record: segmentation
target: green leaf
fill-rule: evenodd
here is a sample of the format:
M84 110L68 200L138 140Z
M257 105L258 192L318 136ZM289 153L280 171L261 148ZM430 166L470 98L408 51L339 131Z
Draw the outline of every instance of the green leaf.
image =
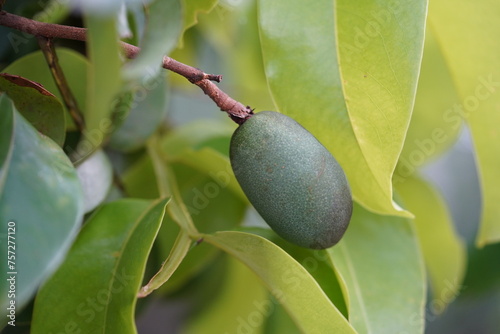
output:
M394 184L401 182L415 172L415 170L442 153L455 142L462 128L462 119L450 117L453 111L453 106L459 102L459 98L441 51L432 30L428 28L426 32L425 50L423 58L414 109L403 149L393 179Z
M259 236L241 232L219 232L212 235L204 235L205 241L223 250L243 262L262 280L264 284L286 309L299 328L306 333L356 333L352 327L327 297L313 278L301 265L280 248L271 242Z
M444 202L436 190L423 180L416 177L409 177L402 183L398 185L397 190L407 208L415 215L415 229L426 264L433 290L433 309L438 312L442 312L449 303L453 301L460 291L463 278L465 273L466 259L466 251L464 243L456 233Z
M70 8L68 7L66 2L62 2L58 0L50 0L44 5L44 9L37 13L32 18L37 21L49 23L60 23L66 18L70 15Z
M147 154L143 154L145 155L123 173L122 177L122 181L124 185L126 193L131 197L150 199L154 199L160 197L160 194L158 190L157 181L154 168L150 156Z
M84 212L86 213L91 211L104 201L111 187L113 180L113 172L111 163L106 155L102 150L98 150L77 167L77 171L83 190L85 207Z
M145 28L144 36L140 44L141 50L138 56L126 65L124 74L126 78L135 80L142 79L157 75L161 69L162 60L164 56L170 53L177 43L182 27L182 10L180 0L172 0L168 1L156 0L147 6L147 24Z
M54 140L59 146L63 147L65 136L65 120L62 105L58 99L54 95L39 84L25 78L4 73L0 74L0 91L4 91L14 103L18 111L40 132Z
M188 321L185 328L181 333L202 334L241 333L251 334L261 333L263 325L267 316L273 313L276 306L269 297L267 292L255 275L245 266L236 260L230 257L228 265L228 271L224 278L226 283L221 291L201 313Z
M343 286L341 287L331 263L330 254L325 250L313 250L297 246L285 240L279 236L270 228L250 227L244 225L236 230L251 233L261 236L276 244L280 247L302 265L307 270L320 286L324 292L342 314L346 317L348 316L346 302L343 295ZM284 320L279 317L279 321Z
M204 148L197 151L187 150L173 161L180 162L201 172L209 176L216 181L219 187L223 188L227 188L233 192L241 200L246 202L248 201L235 177L230 164L229 158L221 154L210 148Z
M78 53L72 50L64 48L57 48L56 50L60 65L65 75L68 85L74 96L81 111L85 114L86 106L87 75L89 63L85 57ZM18 59L3 70L3 72L24 77L43 85L45 89L55 95L62 102L62 97L54 81L46 62L46 59L41 51L37 51ZM66 123L68 129L75 129L75 126L64 105L63 106L67 116Z
M215 173L215 175L207 175L189 166L179 163L171 164L178 186L179 192L193 221L201 233L211 233L222 230L227 230L232 229L240 224L243 219L248 204L247 200L243 200L235 195L227 184L227 178L223 177L223 173Z
M285 309L281 305L277 304L273 312L269 316L266 323L264 334L286 333L289 334L301 334L301 332L293 322L290 318Z
M13 114L13 131L10 144L12 150L10 159L5 160L1 170L6 172L6 177L0 200L1 244L7 245L7 228L15 223L15 232L9 240L15 242L15 267L8 271L18 272L16 283L16 307L20 310L33 295L38 286L58 267L74 239L83 216L83 197L77 175L75 170L60 147L51 140L41 135L17 112L8 98L4 94L0 98L0 113L8 119L4 114ZM2 310L7 303L7 283L4 279L0 284ZM1 256L7 260L7 247L2 247Z
M147 258L161 223L168 200L151 201L132 199L124 199L104 205L93 214L80 233L67 258L63 264L50 280L42 287L36 299L32 327L32 334L71 331L78 329L85 333L136 333L134 314L136 295L141 283Z
M484 0L472 3L465 0L461 0L453 2L451 11L449 2L441 0L432 1L429 11L429 19L445 58L461 99L461 103L453 106L453 111L449 116L450 122L458 122L461 118L465 120L470 128L474 145L482 193L482 222L476 241L477 245L481 246L500 241L500 210L498 204L500 200L500 193L497 188L500 183L500 134L497 127L500 122L500 97L498 93L500 85L500 59L498 55L500 51L500 46L496 32L500 30L500 22L496 14L500 11L500 2L493 0Z
M259 5L260 34L265 67L270 89L278 110L294 118L317 137L334 155L343 167L349 180L355 200L375 212L404 215L408 215L392 201L391 177L402 148L413 105L422 51L426 8L425 1L398 3L398 9L384 2L366 1L336 1L324 0L307 3L298 0L288 1L260 0Z
M178 234L177 238L167 259L165 260L160 269L150 280L146 285L142 287L139 293L138 297L145 297L161 286L166 283L177 269L184 259L191 246L192 242L190 237L185 231L181 230Z
M345 296L348 301L349 320L358 333L423 333L424 323L424 309L426 290L426 281L422 259L414 231L410 222L403 218L376 215L365 210L356 204L349 228L339 244L328 250L330 254L334 267L345 286Z
M146 141L157 129L166 115L169 99L167 79L164 73L160 73L148 82L136 85L132 89L132 94L131 109L124 122L113 133L110 139L109 146L115 149L127 152L136 150L145 145Z
M171 196L172 200L168 208L168 213L179 226L183 230L193 239L198 239L199 234L185 205L182 200L175 177L172 172L162 159L158 151L156 140L151 140L148 148L148 152L151 159L155 174L158 181L158 185L159 191L162 196Z
M13 138L14 130L14 115L11 109L11 105L8 105L7 99L0 94L0 102L4 103L5 106L0 104L1 108L0 109L0 199L4 187L6 178L12 155L13 148L14 144Z
M228 188L242 200L246 202L247 199L237 181L232 170L228 156L231 135L234 131L234 124L230 124L226 122L214 121L204 121L191 123L177 129L167 136L161 141L161 152L165 160L172 162L181 163L197 170L202 173L207 175L214 179L221 188Z
M204 147L216 140L225 140L225 149L221 148L217 148L220 152L224 151L226 156L229 154L229 144L230 138L236 127L234 123L224 122L212 120L205 120L192 122L175 129L161 140L161 150L166 153L168 159L174 159L182 154L185 150L190 149L196 150Z
M218 0L182 0L183 10L184 15L183 20L182 35L184 35L185 31L198 23L198 17L199 13L208 13L214 9L218 2ZM179 43L182 48L183 43L182 38Z
M87 29L87 50L89 58L91 62L88 68L88 77L86 102L87 108L85 115L86 128L83 134L83 138L80 142L76 154L72 156L72 159L77 160L83 159L93 152L102 145L106 137L110 135L113 128L112 116L113 104L122 85L121 74L121 63L119 51L118 37L116 30L116 20L112 18L107 18L103 16L94 16L88 15L84 18Z
M210 177L182 164L174 163L172 167L181 197L197 229L204 233L210 233L222 230L232 229L243 221L248 203L242 201L220 183ZM167 283L161 287L161 293L169 293L184 285L192 278L205 268L212 265L216 255L220 253L219 250L205 243L201 243L190 249L186 256ZM173 246L178 231L173 221L167 219L160 230L157 240L159 254L168 254Z

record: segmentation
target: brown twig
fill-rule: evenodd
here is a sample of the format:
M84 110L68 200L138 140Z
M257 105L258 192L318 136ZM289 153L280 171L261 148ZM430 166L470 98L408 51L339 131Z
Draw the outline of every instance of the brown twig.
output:
M205 94L211 98L221 110L226 112L236 123L241 124L253 115L253 111L249 106L245 106L239 102L233 99L220 89L213 81L220 82L222 76L204 73L203 71L177 61L169 57L165 56L163 59L163 68L170 70L183 76L191 82L201 88ZM0 25L8 27L36 36L41 36L47 38L57 38L86 41L86 29L76 27L54 24L39 22L3 11L0 11ZM121 41L121 45L127 58L134 58L140 53L140 48L135 46Z
M79 130L83 131L85 127L84 119L78 107L77 101L71 91L67 82L63 71L59 64L56 52L51 38L47 38L42 36L37 36L39 45L45 57L54 80L62 97L63 101L76 125Z

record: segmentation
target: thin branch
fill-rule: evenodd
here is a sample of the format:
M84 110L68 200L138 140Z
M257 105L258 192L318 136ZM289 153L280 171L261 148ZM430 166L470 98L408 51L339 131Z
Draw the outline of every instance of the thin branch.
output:
M212 81L220 82L222 77L218 75L207 74L200 70L177 61L169 57L165 56L163 59L163 68L170 70L183 76L188 80L202 89L204 93L210 97L222 111L225 111L236 123L241 124L253 115L253 111L249 106L245 106L239 102L233 99L224 92L216 85ZM3 11L0 11L0 25L8 27L36 36L41 36L47 38L57 38L86 41L86 29L76 27L54 24L39 22ZM121 42L121 45L127 58L134 58L140 53L140 48L127 43Z
M67 82L63 71L59 64L56 52L53 44L52 39L41 36L38 36L38 43L45 57L54 80L69 112L77 127L81 131L83 131L85 127L84 119L82 113L81 113L76 100Z

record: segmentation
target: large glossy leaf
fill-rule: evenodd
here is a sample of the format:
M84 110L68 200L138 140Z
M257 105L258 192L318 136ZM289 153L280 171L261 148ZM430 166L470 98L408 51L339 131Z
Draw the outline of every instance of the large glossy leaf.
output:
M406 179L404 183L398 184L397 189L406 207L415 215L414 223L417 235L423 254L432 286L433 294L433 312L442 312L448 304L453 301L460 291L463 277L465 273L466 257L466 251L464 243L455 232L450 216L442 199L437 192L425 181L414 176Z
M83 196L76 172L64 153L52 140L39 134L15 109L9 99L4 94L0 98L0 111L4 120L9 120L4 114L13 114L13 130L10 145L12 150L10 159L5 160L1 170L6 172L5 182L1 195L0 203L1 235L1 245L7 245L7 226L15 225L14 239L15 243L15 267L9 271L18 273L16 281L16 306L20 310L33 295L37 287L58 267L70 246L75 236L83 215ZM3 280L0 284L1 298L1 306L5 311L7 282ZM7 247L2 247L1 256L7 259Z
M101 16L95 16L87 15L85 21L88 30L87 35L87 51L91 62L88 68L88 76L86 102L87 108L85 115L86 128L83 134L83 138L79 144L78 149L72 157L73 161L83 159L102 145L106 137L110 135L113 128L112 123L112 119L113 104L121 87L122 82L121 77L121 62L119 52L118 36L116 30L116 20L112 18L108 18Z
M312 3L295 0L260 0L259 5L259 25L266 75L278 111L293 117L316 136L335 156L343 167L351 184L354 199L375 212L406 215L392 200L391 177L401 150L409 121L415 93L423 45L426 5L425 1L398 3L397 8L388 3L372 1L337 1L323 0Z
M255 334L262 333L262 328L266 318L274 312L277 301L269 299L269 296L265 288L255 275L246 267L235 259L229 258L228 271L224 279L226 283L222 290L214 300L199 314L188 321L185 328L181 333L200 334L241 333Z
M344 282L345 294L348 301L349 320L358 333L422 333L424 324L424 309L426 290L426 281L423 263L416 236L410 221L402 218L374 215L356 204L350 225L344 237L339 244L328 250L340 280Z
M243 225L236 230L251 233L261 236L271 241L280 247L302 265L313 277L320 286L323 291L345 317L348 315L346 303L343 294L343 288L337 278L333 267L332 266L330 256L327 250L313 250L297 246L285 240L279 236L271 229L253 226L251 227ZM278 322L284 321L280 315Z
M306 333L356 333L352 327L327 297L307 270L280 248L271 242L257 235L240 232L219 232L212 235L205 235L204 240L237 258L245 264L262 280L264 284L286 309L298 327Z
M32 326L32 333L66 332L71 328L80 330L84 333L136 333L134 314L136 295L141 283L147 257L162 220L168 200L151 201L132 199L125 199L102 206L89 220L81 231L66 260L56 273L41 289L36 300Z
M78 53L72 50L64 48L57 48L56 50L60 66L65 74L68 85L74 96L81 111L85 113L86 107L87 73L89 64L85 57ZM45 58L41 51L37 51L18 59L3 70L3 72L24 77L41 84L47 90L56 96L61 101L61 96L51 74ZM67 127L74 128L74 124L68 114L66 118ZM66 111L66 107L63 104L63 107Z
M162 60L164 56L170 53L177 43L182 27L182 13L181 0L172 0L168 1L158 0L154 0L146 9L147 14L145 32L140 44L141 50L137 58L129 62L126 67L124 74L129 79L143 79L150 78L157 75L161 69Z
M17 110L40 132L49 137L62 147L65 137L65 119L61 103L54 95L39 84L25 78L19 76L2 73L0 76L0 91L5 91L15 105Z
M424 53L414 108L405 143L393 179L394 184L402 182L420 167L446 150L455 142L462 127L462 119L453 117L453 106L460 101L441 51L435 39L432 29L427 28Z
M481 227L477 236L476 242L480 246L500 241L500 210L498 204L500 200L499 186L500 182L500 133L497 128L500 123L500 96L499 91L500 81L500 45L496 31L500 31L500 22L497 17L500 10L500 2L493 0L481 0L473 3L465 0L450 2L441 0L431 1L429 12L430 24L435 33L448 65L461 99L461 103L453 106L453 111L449 116L449 122L459 122L461 118L465 120L469 126L472 134L481 186L483 207Z

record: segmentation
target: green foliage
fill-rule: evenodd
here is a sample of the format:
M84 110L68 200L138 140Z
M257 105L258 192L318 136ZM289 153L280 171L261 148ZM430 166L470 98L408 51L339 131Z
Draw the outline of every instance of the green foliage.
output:
M16 245L9 251L14 251L16 258L10 258L9 271L23 273L17 277L16 285L17 291L16 301L19 308L27 304L38 287L62 262L63 256L73 241L83 217L83 197L80 184L75 170L61 148L50 139L37 132L20 114L6 96L2 95L0 99L0 109L2 113L2 134L11 132L11 136L2 136L4 141L1 146L6 149L1 170L2 174L0 208L1 226L4 232L1 236L2 249L1 253L4 259L13 253L8 253L7 244ZM0 287L1 293L1 304L4 309L8 304L7 293L9 286L7 280L2 280ZM13 227L14 234L8 238L7 233L8 227Z
M71 73L71 75L66 75L68 85L81 111L85 112L87 109L86 105L87 79L89 63L87 59L79 53L66 48L58 48L57 53L59 59L59 63L64 73ZM18 59L6 67L2 71L9 74L16 75L26 78L42 85L48 91L55 95L62 102L62 97L55 83L41 51L37 51ZM74 130L74 123L70 115L65 115L67 130ZM66 106L62 106L66 111Z
M64 142L66 131L65 120L62 105L58 99L48 91L38 84L25 78L4 74L0 76L0 91L4 92L14 101L16 101L16 109L41 133L49 137L62 147Z
M276 245L259 236L252 234L227 231L204 236L207 242L223 250L243 262L262 280L264 284L290 315L301 330L307 333L321 333L331 331L338 333L356 333L352 327L324 293L306 269L280 248Z
M481 227L476 240L478 247L500 241L500 211L497 204L500 200L500 193L496 185L500 182L500 176L498 172L500 143L497 125L500 121L500 113L497 112L500 101L499 89L500 67L500 59L496 56L500 49L497 39L491 32L500 28L497 14L500 9L500 3L492 0L485 0L474 6L463 0L456 3L452 15L448 9L445 1L439 0L432 4L429 18L431 26L435 32L451 73L460 98L460 104L454 106L453 112L448 116L454 120L462 118L467 122L472 134L483 197L483 207ZM460 36L459 42L456 36Z
M345 1L334 2L324 0L305 6L302 1L270 1L260 1L259 23L266 74L278 110L292 117L313 133L334 155L346 171L355 199L370 209L380 213L409 215L392 203L391 177L402 147L411 114L422 53L425 16L425 0L402 5L395 11L392 5L380 6L370 1L359 2Z
M331 262L339 276L347 301L349 318L351 323L358 333L398 333L402 331L410 333L419 333L423 331L425 285L425 278L421 255L418 248L414 227L408 219L397 217L380 216L369 212L359 206L355 206L351 225L339 245L328 250ZM391 322L386 321L385 314L391 314ZM384 282L376 288L373 287L374 282ZM382 299L384 307L380 307Z
M78 329L86 333L104 332L115 333L136 333L133 318L137 292L141 283L147 256L160 226L168 200L159 200L155 202L133 199L124 199L102 206L91 216L77 238L64 263L39 292L35 305L35 311L33 316L32 333L46 333L62 329L73 331ZM83 284L74 284L79 281Z
M397 1L199 0L57 1L7 1L4 10L45 21L84 26L88 31L86 44L55 39L58 61L84 120L84 130L78 128L33 36L2 27L0 46L0 114L0 255L5 266L0 287L1 324L6 333L146 333L144 324L155 302L179 303L184 314L157 318L160 333L418 333L457 332L457 325L467 320L472 331L495 332L485 308L475 307L470 318L459 312L487 298L499 304L498 265L500 230L500 158L499 117L500 44L498 40L500 6L498 1ZM160 68L164 55L225 78L218 86L234 98L253 108L274 110L293 118L315 136L343 167L355 200L351 223L339 244L324 250L305 249L280 238L254 210L236 180L229 159L230 139L237 127L203 92L180 76ZM436 179L433 169L463 147L465 130L469 130L481 189L482 213L476 220L458 226L457 208L464 205L448 196L476 175L462 174L448 182L462 185L449 189ZM7 325L10 283L5 279L15 275L16 327ZM125 59L119 39L142 47L135 59ZM15 243L14 275L5 271ZM443 173L442 182L457 173ZM469 203L477 200L464 193ZM164 317L174 322L163 325Z

